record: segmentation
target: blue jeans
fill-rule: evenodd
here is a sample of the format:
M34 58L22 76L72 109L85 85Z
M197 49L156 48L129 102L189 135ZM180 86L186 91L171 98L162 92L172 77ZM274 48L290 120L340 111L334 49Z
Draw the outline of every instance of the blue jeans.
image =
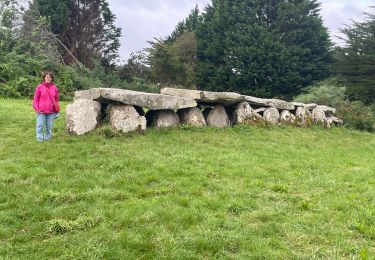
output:
M36 122L36 137L38 141L49 140L52 136L52 129L53 123L56 113L50 114L45 114L37 113ZM43 128L45 128L45 133L43 136Z

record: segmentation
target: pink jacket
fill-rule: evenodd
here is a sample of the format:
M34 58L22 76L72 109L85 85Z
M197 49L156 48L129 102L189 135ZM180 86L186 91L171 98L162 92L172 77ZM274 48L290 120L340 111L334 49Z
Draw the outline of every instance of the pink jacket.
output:
M44 114L50 114L55 113L58 111L54 111L53 104L51 98L58 102L59 95L57 87L52 83L50 83L42 82L42 83L38 85L35 91L33 102L33 107L35 111Z

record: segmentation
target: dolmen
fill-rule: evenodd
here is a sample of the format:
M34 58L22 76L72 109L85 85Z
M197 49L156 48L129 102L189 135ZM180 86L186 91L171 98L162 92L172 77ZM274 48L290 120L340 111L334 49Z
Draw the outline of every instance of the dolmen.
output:
M76 91L73 103L68 105L66 111L66 126L68 133L75 135L82 135L93 130L103 123L107 123L115 129L124 132L143 131L150 127L159 128L173 127L183 124L199 127L209 126L223 128L238 124L249 124L257 126L274 125L291 125L307 127L313 124L321 124L328 128L334 124L342 124L342 121L334 116L336 110L330 107L313 104L307 104L285 101L277 99L264 99L231 92L216 92L170 88L162 88L160 94L148 93L112 88L94 88L88 90Z

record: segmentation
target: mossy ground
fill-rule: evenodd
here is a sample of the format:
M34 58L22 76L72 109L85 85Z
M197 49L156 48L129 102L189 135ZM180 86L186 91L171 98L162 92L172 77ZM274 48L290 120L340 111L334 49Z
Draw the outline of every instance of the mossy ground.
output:
M31 101L0 99L0 258L11 259L131 259L168 258L191 259L223 258L250 259L371 259L375 253L375 135L339 128L328 130L320 128L255 128L246 126L223 129L183 127L159 131L151 130L144 134L121 135L103 129L81 137L70 136L65 133L64 111L55 123L53 140L39 144L34 137L35 116L31 107Z

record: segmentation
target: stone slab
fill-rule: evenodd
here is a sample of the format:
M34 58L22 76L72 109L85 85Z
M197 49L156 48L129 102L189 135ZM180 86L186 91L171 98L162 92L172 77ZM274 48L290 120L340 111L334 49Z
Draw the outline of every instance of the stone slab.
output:
M215 104L224 105L230 105L239 103L245 101L245 97L240 94L232 92L215 92L196 90L169 88L168 88L161 89L161 94L188 98L192 98L196 101L201 104L208 105L217 105Z
M74 100L83 99L96 100L94 101L109 103L113 103L115 102L133 106L143 107L147 108L151 110L169 110L167 109L176 110L186 108L194 107L198 106L195 100L191 98L149 93L133 91L121 89L111 88L93 88L93 89L81 91L76 91L75 94Z
M265 107L273 107L282 110L293 110L296 108L295 107L292 103L285 101L277 99L267 99L259 98L251 96L245 96L245 100L251 105L253 105Z
M297 107L303 107L309 110L311 110L315 109L318 105L314 103L310 103L306 104L299 102L292 102L293 105Z

